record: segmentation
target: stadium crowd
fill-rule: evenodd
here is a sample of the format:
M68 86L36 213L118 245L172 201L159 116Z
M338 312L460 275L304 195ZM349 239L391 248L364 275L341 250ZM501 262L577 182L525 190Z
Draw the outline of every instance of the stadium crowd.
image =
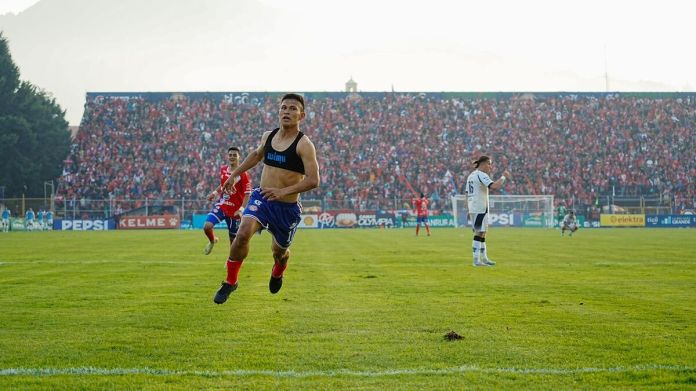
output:
M625 97L618 95L529 94L502 98L477 98L434 96L423 94L372 94L307 99L307 116L301 128L311 137L317 147L322 183L320 188L304 194L303 199L322 199L331 207L359 207L369 209L385 207L394 199L409 200L420 191L430 196L435 208L449 208L449 195L463 191L463 184L472 167L470 162L482 154L493 156L498 171L508 168L514 176L503 191L510 194L553 194L557 203L582 207L594 206L601 195L662 195L673 200L676 211L696 209L696 158L696 99L692 97ZM64 200L129 199L202 199L217 184L217 168L223 164L227 147L235 145L248 152L258 145L262 132L277 127L277 96L269 94L264 98L242 102L231 100L192 99L182 96L152 102L141 98L98 97L87 101L83 119L58 187L58 195ZM258 181L260 169L256 168L250 177Z

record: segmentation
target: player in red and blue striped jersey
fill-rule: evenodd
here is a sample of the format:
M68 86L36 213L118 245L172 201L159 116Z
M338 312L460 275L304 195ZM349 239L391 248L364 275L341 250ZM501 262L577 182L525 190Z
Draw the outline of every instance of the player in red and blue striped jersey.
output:
M209 201L218 200L208 215L204 227L204 232L209 241L204 250L204 254L208 255L218 240L214 235L214 226L224 220L227 224L230 243L233 241L237 233L243 209L245 208L252 190L250 179L248 173L242 173L239 180L227 190L223 187L233 171L239 166L240 158L240 151L238 147L230 147L228 150L228 165L221 166L219 171L220 185L211 193L207 196Z

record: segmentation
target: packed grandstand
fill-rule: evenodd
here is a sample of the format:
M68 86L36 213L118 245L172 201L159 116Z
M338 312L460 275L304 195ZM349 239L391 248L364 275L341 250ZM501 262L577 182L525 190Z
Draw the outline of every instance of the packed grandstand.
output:
M304 194L303 199L321 200L335 208L377 209L386 207L392 199L409 199L421 191L432 198L434 209L448 209L450 195L463 192L463 182L472 169L471 161L483 153L492 156L498 169L508 168L515 176L504 188L504 194L553 194L556 204L571 205L582 213L598 206L604 195L651 195L668 199L674 214L694 210L696 201L696 158L696 94L507 93L306 93L307 116L300 129L309 135L316 145L322 181L320 188ZM201 199L216 186L217 173L229 146L238 146L245 152L257 147L263 131L277 127L278 93L88 93L83 118L57 188L57 200L80 200L83 206L94 200ZM258 181L259 167L250 176Z

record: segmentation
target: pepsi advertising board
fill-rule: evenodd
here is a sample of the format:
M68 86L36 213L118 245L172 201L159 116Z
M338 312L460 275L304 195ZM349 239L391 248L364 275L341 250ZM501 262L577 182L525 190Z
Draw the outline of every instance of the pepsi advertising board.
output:
M116 224L113 219L95 220L54 220L53 229L56 230L89 231L98 230L112 230L116 228Z

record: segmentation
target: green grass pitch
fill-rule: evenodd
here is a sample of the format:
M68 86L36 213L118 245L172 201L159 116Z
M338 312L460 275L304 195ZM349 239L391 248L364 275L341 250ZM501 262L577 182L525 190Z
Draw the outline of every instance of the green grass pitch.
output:
M305 230L297 232L283 288L276 296L268 293L268 277L272 266L269 234L253 237L251 253L240 273L240 287L223 306L211 301L223 277L228 248L224 231L211 256L201 254L206 241L201 231L24 232L0 234L0 389L413 389L518 388L551 389L645 388L664 389L696 388L696 229L586 229L569 238L552 229L506 229L493 227L488 236L489 256L499 264L489 269L471 266L471 231L464 229L433 229L433 237L415 237L414 230ZM442 337L453 330L464 338L449 342Z

